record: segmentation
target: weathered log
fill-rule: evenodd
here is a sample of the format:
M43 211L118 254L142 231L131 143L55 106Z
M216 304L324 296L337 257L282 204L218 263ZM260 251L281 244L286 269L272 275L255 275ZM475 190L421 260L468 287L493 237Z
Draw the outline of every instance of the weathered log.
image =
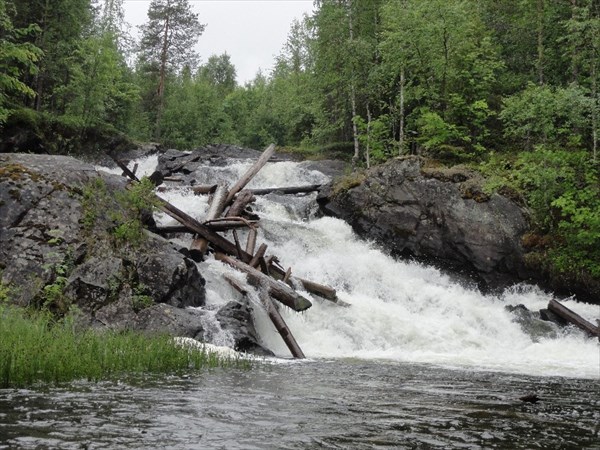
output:
M271 300L269 296L264 293L259 296L259 297L269 317L290 351L293 357L301 359L305 358L305 356L280 313L277 309L275 304ZM248 296L248 290L236 279L228 274L224 274L223 277L234 289L244 296Z
M248 235L246 249L246 253L250 254L254 254L255 246L256 246L257 232L255 228L250 228Z
M267 245L263 243L259 247L255 255L253 256L248 264L254 268L258 267L260 258L262 258L266 252L267 248Z
M227 197L226 204L229 204L237 193L242 190L261 169L266 163L273 154L275 149L275 145L271 143L267 148L262 154L259 158L231 189Z
M250 284L257 286L263 285L267 287L270 295L283 304L297 311L303 311L311 307L312 303L307 299L294 291L284 283L279 282L264 274L256 269L245 263L222 253L218 253L214 255L216 259L226 263L239 270L247 274Z
M124 175L128 177L132 180L135 181L139 181L139 180L135 174L127 167L128 166L115 157L111 155L109 155L118 166L123 172Z
M241 217L227 217L225 218L219 218L210 220L203 222L203 224L213 229L222 231L226 231L230 229L246 228L253 229L257 226L258 222L253 220L249 220L245 218Z
M314 185L299 186L289 187L278 187L268 188L252 189L248 189L255 195L265 195L270 193L285 194L292 194L307 193L321 190L322 185L318 184Z
M280 313L275 307L269 296L265 293L261 293L260 296L261 301L266 310L269 317L290 351L293 357L299 359L304 359L305 356Z
M235 229L251 227L256 224L253 222L246 222L231 220L225 220L221 221L213 221L204 223L202 224L211 230L220 232ZM193 234L194 232L187 227L182 225L173 225L171 226L164 226L151 229L151 231L159 234L178 233L188 233Z
M256 199L250 191L246 190L241 190L236 196L234 201L232 205L227 212L226 217L231 217L240 216L241 214L248 204L254 202Z
M225 205L225 201L228 191L228 185L225 183L219 183L210 201L209 208L206 215L206 220L211 220L220 216L224 209ZM201 261L204 257L208 248L208 241L202 237L197 237L192 242L190 246L190 256L196 261Z
M268 276L270 276L269 264L265 258L264 257L260 257L262 258L259 258L259 263L262 273L263 273Z
M349 306L349 304L338 299L336 290L328 286L311 281L300 277L290 276L285 281L286 277L287 271L276 265L272 265L270 272L271 276L278 280L284 281L293 288L295 283L303 286L306 291L319 296L327 300L337 303L341 306Z
M217 186L218 185L211 185L209 186L194 186L193 185L192 190L195 195L199 195L212 193L216 190Z
M206 239L218 249L228 254L235 255L237 254L237 250L234 244L212 230L195 219L160 197L156 196L158 202L161 210L182 224L195 233L198 234Z
M132 173L135 175L139 166L138 162L134 163L133 170L132 168Z
M579 328L585 331L592 336L600 337L600 333L599 328L583 318L579 315L555 300L551 299L548 305L548 309L555 314L567 321L573 324Z
M245 189L249 191L254 195L265 195L270 193L285 194L292 194L307 193L321 190L322 185L318 184L313 185L298 186L286 187L255 188ZM204 186L194 186L192 189L196 195L207 194L213 191L215 186L202 185Z
M163 179L164 181L179 182L183 182L183 178L174 176L164 176Z
M236 290L245 297L248 293L248 290L235 278L228 274L223 274L224 279Z

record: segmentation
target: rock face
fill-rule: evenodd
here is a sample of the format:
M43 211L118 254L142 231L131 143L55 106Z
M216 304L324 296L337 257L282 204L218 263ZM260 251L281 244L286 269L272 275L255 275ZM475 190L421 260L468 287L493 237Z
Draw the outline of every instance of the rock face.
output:
M392 160L369 171L365 179L356 186L335 195L331 188L321 192L318 201L324 212L347 220L360 236L376 240L397 255L412 257L463 272L470 272L482 286L498 287L519 277L527 277L523 259L524 251L520 243L522 235L528 228L526 217L521 209L515 202L498 194L486 195L478 187L475 174L465 170L427 170L422 168L422 160L417 157L405 157Z
M135 245L110 239L115 226L115 213L121 206L113 200L124 191L125 179L96 170L93 166L70 157L26 154L1 154L0 159L0 282L9 288L12 300L19 305L43 307L61 313L73 305L77 306L85 322L92 326L120 329L134 329L152 332L163 332L200 339L204 338L204 311L184 308L203 306L205 301L205 281L194 262L169 241L146 231L141 244ZM230 303L220 315L228 327L239 327L235 338L244 349L259 348L251 323L250 312L238 305L237 311Z

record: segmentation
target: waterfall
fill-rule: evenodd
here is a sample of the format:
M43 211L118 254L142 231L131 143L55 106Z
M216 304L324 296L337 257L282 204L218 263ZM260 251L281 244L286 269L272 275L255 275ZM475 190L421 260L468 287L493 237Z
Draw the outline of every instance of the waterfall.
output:
M352 305L346 309L303 293L314 305L301 315L282 306L282 314L308 358L357 358L394 360L482 370L490 370L544 376L565 376L597 378L600 370L598 340L585 337L583 333L571 328L559 329L548 323L540 329L528 328L519 324L505 306L522 304L533 311L545 307L553 296L533 286L517 285L498 295L483 295L476 288L462 285L434 268L413 262L395 260L376 244L359 239L346 222L330 217L318 217L314 194L303 196L285 196L270 194L258 198L254 208L261 217L258 243L267 242L270 254L276 254L285 268L292 267L293 274L336 288L340 299ZM275 162L267 164L252 181L249 187L291 186L326 182L328 178L319 172L307 170L303 163ZM213 259L200 264L200 270L207 280L207 309L239 297L222 278L221 273L234 271ZM159 194L200 221L207 210L207 196L196 196L186 187ZM253 161L232 161L228 166L200 168L196 173L199 183L213 184L222 180L234 183ZM289 357L289 352L266 315L257 304L253 304L256 326L264 345L281 357ZM597 317L599 307L567 300L563 303L591 321ZM157 158L140 159L138 172L142 175L152 172ZM175 224L171 218L157 213L157 219L162 225ZM219 345L228 342L221 335ZM187 238L182 244L189 245Z

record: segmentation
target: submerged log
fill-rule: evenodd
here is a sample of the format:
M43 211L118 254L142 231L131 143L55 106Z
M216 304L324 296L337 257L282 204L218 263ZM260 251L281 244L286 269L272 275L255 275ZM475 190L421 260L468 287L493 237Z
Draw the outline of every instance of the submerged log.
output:
M226 204L229 204L237 193L242 190L261 169L267 162L274 152L275 148L275 144L270 144L267 148L261 155L259 158L231 189L227 197Z
M585 331L592 336L600 337L600 333L599 328L583 318L579 315L555 300L550 300L548 307L550 311L581 329Z
M218 253L214 255L216 259L226 263L239 270L247 274L250 284L257 286L261 284L267 286L270 295L283 304L297 311L303 311L311 307L312 303L307 299L294 291L288 286L275 280L249 265L222 253Z

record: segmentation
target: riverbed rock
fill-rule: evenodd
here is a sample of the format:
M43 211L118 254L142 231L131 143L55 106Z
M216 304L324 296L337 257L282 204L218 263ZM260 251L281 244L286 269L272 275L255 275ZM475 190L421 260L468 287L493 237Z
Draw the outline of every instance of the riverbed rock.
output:
M448 171L441 169L428 170L423 167L424 160L419 157L410 156L397 158L371 169L365 175L346 182L347 190L331 187L322 191L318 199L321 208L324 212L344 219L349 222L360 236L377 241L393 254L425 261L453 271L471 274L481 287L499 287L528 276L521 239L528 227L526 215L520 206L512 200L499 194L484 194L475 174L465 169Z

